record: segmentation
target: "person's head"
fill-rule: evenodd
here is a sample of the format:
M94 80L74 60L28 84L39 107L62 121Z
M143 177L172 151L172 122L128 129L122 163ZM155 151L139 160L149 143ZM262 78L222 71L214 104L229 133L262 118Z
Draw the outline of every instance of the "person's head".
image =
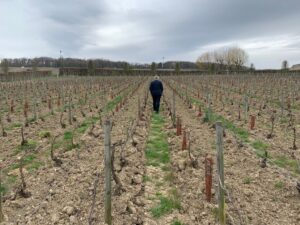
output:
M154 80L159 80L159 76L157 75L155 75L154 78Z

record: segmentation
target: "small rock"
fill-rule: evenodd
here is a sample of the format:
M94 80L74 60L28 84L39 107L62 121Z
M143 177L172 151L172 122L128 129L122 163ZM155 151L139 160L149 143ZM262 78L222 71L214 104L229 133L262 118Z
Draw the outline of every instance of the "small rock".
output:
M129 201L126 209L130 214L136 214L137 211L136 210L134 206L133 202Z
M188 158L188 151L187 150L183 150L178 152L178 156L181 158L185 158L183 159Z
M250 221L254 220L253 219L252 215L250 214L247 215L247 216Z
M225 141L227 142L225 143L231 144L233 142L231 141L233 140L229 139Z
M41 208L44 209L46 209L48 202L47 201L43 201L41 204Z
M197 217L193 215L191 217L190 215L190 219L193 221L196 221L197 219Z
M16 201L12 201L10 205L14 208L23 208L24 206L24 204L20 202Z
M35 218L39 220L43 220L43 216L41 214L37 214L36 213Z
M142 175L137 175L133 178L132 179L132 183L135 184L141 184L143 180L142 177Z
M252 191L248 189L244 189L244 194L248 197L249 197L253 196L253 192Z
M49 193L52 195L56 194L54 193L56 192L52 189L49 189Z
M216 192L214 188L212 188L211 193L213 196L214 196Z
M207 215L207 214L204 210L201 214L201 217L206 217Z
M114 165L115 170L118 172L119 172L123 169L122 168L120 164L120 162L117 161Z
M49 173L49 175L47 175L46 183L49 185L52 184L55 180L53 173Z
M140 198L137 198L135 204L136 202L136 205L140 206L144 206L145 204L144 200Z
M15 169L9 172L8 173L9 176L14 176L19 177L20 175L19 169ZM26 168L23 168L23 173L24 175L28 174L28 172Z
M94 189L94 184L93 184L88 187L88 191L92 192Z
M53 215L52 213L51 220L54 224L58 222L59 222L59 218L60 220L59 215L60 214L54 213Z
M70 219L70 224L77 224L78 222L77 218L73 215L71 217L70 215L69 221Z
M15 223L6 222L2 222L1 225L14 225ZM4 219L7 220L7 218Z
M67 206L63 208L63 212L67 214L69 216L73 214L74 214L75 210L75 208L71 206Z
M179 160L178 163L178 169L181 171L185 170L186 166L186 161L184 160Z

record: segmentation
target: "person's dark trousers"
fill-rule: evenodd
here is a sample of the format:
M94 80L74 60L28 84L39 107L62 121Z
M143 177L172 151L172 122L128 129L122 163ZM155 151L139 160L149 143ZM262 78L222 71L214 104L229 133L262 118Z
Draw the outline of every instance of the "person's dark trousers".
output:
M160 102L161 95L152 95L153 101L153 110L157 112L159 112Z

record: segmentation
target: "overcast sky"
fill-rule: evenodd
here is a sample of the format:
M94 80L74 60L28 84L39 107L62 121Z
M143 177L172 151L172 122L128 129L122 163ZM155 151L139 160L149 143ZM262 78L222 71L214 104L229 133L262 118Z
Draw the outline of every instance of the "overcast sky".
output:
M49 56L57 58L61 48L64 57L95 58L102 58L114 60L123 60L140 63L166 60L176 60L195 61L204 51L216 49L234 45L245 49L249 55L249 63L253 62L256 68L280 68L282 61L286 59L290 65L300 63L300 0L246 0L156 0L0 0L0 58Z

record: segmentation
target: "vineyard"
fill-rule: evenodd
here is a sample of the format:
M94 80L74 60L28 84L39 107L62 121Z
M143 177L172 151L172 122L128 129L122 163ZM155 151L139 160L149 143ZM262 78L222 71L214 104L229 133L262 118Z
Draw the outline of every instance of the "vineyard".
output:
M235 225L258 224L286 225L300 224L300 142L298 137L300 133L300 77L290 74L252 75L202 75L162 76L164 91L159 114L152 112L152 99L148 90L151 78L144 76L109 76L42 78L31 80L0 83L0 224L90 224L145 225L230 224Z

